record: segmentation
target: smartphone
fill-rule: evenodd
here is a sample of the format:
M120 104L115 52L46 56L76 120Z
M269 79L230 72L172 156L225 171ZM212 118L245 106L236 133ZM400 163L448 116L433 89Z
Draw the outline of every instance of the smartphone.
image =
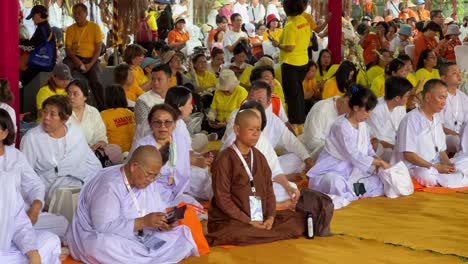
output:
M174 207L167 213L166 222L167 224L171 224L175 222L184 218L185 211L187 206L185 204L184 206L177 208L178 207Z

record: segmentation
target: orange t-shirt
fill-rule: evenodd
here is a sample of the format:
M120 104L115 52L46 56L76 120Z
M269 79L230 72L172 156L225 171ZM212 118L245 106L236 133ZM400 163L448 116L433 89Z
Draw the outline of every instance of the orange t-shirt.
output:
M256 46L252 48L252 53L255 57L256 56L259 54L263 53L263 48L261 44L260 46ZM260 37L256 36L257 37L249 37L249 40L251 44L262 43L263 41Z
M173 30L171 30L168 34L168 44L176 43L181 42L188 41L190 37L188 32L185 31L181 32L175 29Z
M416 13L416 16L415 16L418 21L426 21L430 20L430 11L429 11L425 9L421 11L418 10L414 13Z
M407 13L403 13L401 12L399 13L399 17L400 19L404 19L406 22L406 18L407 19L411 17L417 17L417 15L413 10L409 9Z
M363 55L364 61L366 65L370 63L371 62L376 60L376 54L373 50L378 50L382 48L377 36L375 33L371 32L367 36L361 45L363 49Z
M430 49L434 50L438 45L437 41L433 37L433 39L428 38L422 33L421 32L414 40L414 44L415 48L414 53L414 58L413 62L416 66L421 52L426 49Z
M443 48L449 40L445 39L439 42L439 47L441 51L440 57L441 56L445 58L445 59L449 61L454 62L456 61L455 52L454 50L456 46L462 45L461 41L457 38L455 42L453 42L450 44L448 44L444 52L442 52Z
M208 38L208 43L212 43L214 39L214 37L216 34L220 29L218 28L216 29L214 29L209 33Z
M135 126L135 121L133 112L126 108L115 108L111 109L107 109L101 112L101 116L106 127L109 144L116 144L120 146L124 152L130 150L132 143L134 134Z

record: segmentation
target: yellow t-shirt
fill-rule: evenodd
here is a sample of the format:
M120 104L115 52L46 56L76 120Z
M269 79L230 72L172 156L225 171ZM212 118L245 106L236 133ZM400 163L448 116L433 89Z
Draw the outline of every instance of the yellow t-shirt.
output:
M279 42L283 45L294 46L296 47L290 52L287 52L282 49L280 51L280 63L286 63L295 66L299 66L306 65L308 61L308 57L307 48L308 48L311 36L311 29L309 23L303 15L299 15L292 17L288 17L288 21L285 26Z
M312 15L306 12L303 12L302 15L307 20L309 24L309 26L311 30L311 31L315 30L315 29L317 26L315 21Z
M217 81L216 76L212 73L208 71L205 71L204 75L195 74L196 76L197 84L198 84L196 92L202 92L208 88L215 88ZM191 75L187 76L191 79L192 78Z
M313 80L305 80L302 82L303 88L304 96L308 93L314 89L317 83L317 80L315 79L311 79Z
M345 94L341 92L340 92L337 85L336 78L334 77L325 82L322 94L322 99L325 99L330 98L334 96L342 96Z
M111 109L108 109L101 112L101 116L104 123L106 127L107 132L108 144L116 144L120 146L124 152L130 150L132 143L134 134L135 126L135 121L133 112L126 108L115 108Z
M136 102L137 98L146 91L140 88L140 86L139 86L134 83L129 87L129 89L125 91L126 97L128 99L134 102Z
M146 10L146 15L150 15L150 17L147 22L152 32L153 31L157 31L158 27L157 28L156 15L156 11L152 11L148 12Z
M439 70L435 69L431 69L433 70L430 72L426 69L424 68L420 68L422 69L417 70L415 75L417 82L424 78L423 85L424 88L424 84L429 80L434 79L440 79L440 77Z
M374 65L376 66L372 66L367 72L367 75L369 84L372 84L373 80L377 77L385 73L384 68L378 65Z
M248 92L241 86L237 86L231 95L226 95L222 90L216 90L213 99L212 103L210 108L216 111L217 115L216 120L220 122L226 122L229 118L232 111L239 108L243 101L247 98Z
M329 71L324 72L322 79L322 80L326 80L325 81L332 78L334 76L340 65L341 64L334 64L327 70ZM320 74L316 74L316 79L318 75ZM319 79L316 80L319 81ZM316 72L318 73L318 71Z
M412 73L408 73L408 75L406 77L409 82L410 80L410 83L414 86L412 87L416 87L418 82L415 75Z
M41 110L42 108L42 103L48 98L54 95L67 95L65 88L59 88L57 87L55 92L50 89L49 85L44 85L46 86L41 87L36 96L36 105L38 110Z
M96 48L96 44L103 42L103 34L97 24L93 22L87 22L86 26L80 27L76 24L74 24L67 28L66 33L65 46L70 49L78 56L84 58L92 58L94 54Z
M283 31L284 30L280 28L276 28L278 29L275 29L275 31L269 31L270 35L276 40L279 41L282 33ZM263 34L263 40L268 40L268 33L266 30Z
M170 87L174 87L177 86L177 74L176 76L175 74L171 76L170 81Z
M131 69L131 71L134 77L134 84L131 85L134 85L136 81L136 84L140 87L148 82L149 79L145 74L143 70L140 66L132 66Z
M384 96L385 94L385 74L381 74L372 81L371 89L378 98Z
M250 81L250 77L252 72L255 67L256 66L249 65L251 66L247 66L242 73L239 78L240 83L248 87L251 83Z

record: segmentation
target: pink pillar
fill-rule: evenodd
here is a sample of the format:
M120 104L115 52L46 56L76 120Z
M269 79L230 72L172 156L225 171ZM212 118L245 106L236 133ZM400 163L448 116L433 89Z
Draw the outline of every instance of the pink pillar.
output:
M341 0L328 0L328 12L332 12L332 18L328 26L328 47L333 55L333 59L332 63L337 64L341 63L341 51L342 33L341 35L342 30L341 25L342 27L342 10L343 6Z
M19 4L18 0L8 0L6 1L2 1L2 9L0 19L0 30L3 34L2 42L0 40L0 78L4 78L8 80L14 95L14 100L11 106L16 110L17 124L19 124L18 120L19 116L19 42L19 23L18 25Z

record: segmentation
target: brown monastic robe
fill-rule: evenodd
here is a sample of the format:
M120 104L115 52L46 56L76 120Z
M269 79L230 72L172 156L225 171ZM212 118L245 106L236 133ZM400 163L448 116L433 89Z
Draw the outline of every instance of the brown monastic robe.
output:
M279 211L275 211L276 203L272 183L271 171L265 158L258 149L252 148L254 160L252 172L256 189L256 195L261 197L264 221L270 216L275 216L273 227L271 230L266 230L258 229L249 224L250 220L250 207L249 198L252 194L251 190L249 177L244 168L241 161L233 149L230 147L220 153L212 168L212 185L214 194L209 211L208 226L208 233L207 238L210 245L243 245L265 243L280 240L300 237L304 233L305 221L303 213L289 210ZM250 168L250 153L245 158L248 165Z

